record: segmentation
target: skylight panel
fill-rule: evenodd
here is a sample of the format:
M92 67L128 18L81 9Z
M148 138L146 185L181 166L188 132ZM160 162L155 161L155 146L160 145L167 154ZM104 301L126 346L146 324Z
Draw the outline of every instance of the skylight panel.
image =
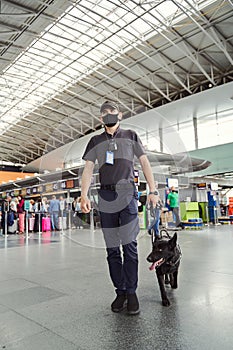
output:
M116 59L123 53L154 35L157 30L162 30L169 22L174 23L186 16L173 1L164 1L160 3L152 1L127 1L121 2L114 0L110 1L102 0L87 0L82 2L77 1L61 16L59 20L49 25L39 38L34 40L32 44L11 63L3 73L3 85L0 97L0 104L6 106L0 109L0 117L21 118L34 109L48 100L71 84L77 82L98 69L112 58ZM214 0L189 0L190 4L196 8L200 9ZM194 11L184 1L180 0L177 4L187 7L187 11ZM26 96L32 102L25 107L23 100ZM5 123L3 129L0 122L0 130L6 129Z
M158 13L161 20L168 19L172 16L177 12L177 7L174 3L173 1L164 1L155 8L157 9L153 9L152 12L157 13ZM183 0L179 1L182 2L183 2Z

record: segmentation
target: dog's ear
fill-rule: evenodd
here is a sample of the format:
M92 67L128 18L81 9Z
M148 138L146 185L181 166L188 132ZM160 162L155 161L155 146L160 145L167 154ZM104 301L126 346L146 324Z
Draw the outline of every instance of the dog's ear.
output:
M171 239L169 241L169 245L171 248L171 249L175 248L175 247L177 243L177 234L175 231L175 233Z
M156 235L154 235L153 240L153 246L156 245L156 244L159 239L160 238Z

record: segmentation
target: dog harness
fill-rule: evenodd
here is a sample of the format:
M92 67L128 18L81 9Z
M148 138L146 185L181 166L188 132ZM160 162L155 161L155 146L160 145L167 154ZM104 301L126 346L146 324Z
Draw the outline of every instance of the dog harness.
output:
M176 267L176 266L181 259L182 255L182 254L179 244L177 244L176 248L177 252L176 256L175 254L175 261L173 261L174 258L171 258L173 259L166 261L164 258L164 261L160 262L159 265L154 268L157 269L155 268L159 267L165 263L170 266L172 267ZM153 247L154 240L155 238L153 234L152 233L151 237L152 245L152 249ZM171 237L166 229L166 234L167 238L171 239Z
M181 259L182 254L181 251L180 246L177 244L176 250L177 248L177 254L178 256L176 260L174 261L173 262L171 258L171 261L163 261L166 262L167 265L174 266L174 268Z

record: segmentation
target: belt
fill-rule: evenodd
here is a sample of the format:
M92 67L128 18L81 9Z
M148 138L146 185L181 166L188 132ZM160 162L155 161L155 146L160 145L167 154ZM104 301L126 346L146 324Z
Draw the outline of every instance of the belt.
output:
M115 191L116 189L116 185L102 185L101 184L100 189L105 190Z
M108 190L113 191L124 189L128 189L132 188L132 185L134 185L134 182L129 182L131 183L121 184L114 185L114 184L105 185L101 185L100 188L100 189L104 190Z

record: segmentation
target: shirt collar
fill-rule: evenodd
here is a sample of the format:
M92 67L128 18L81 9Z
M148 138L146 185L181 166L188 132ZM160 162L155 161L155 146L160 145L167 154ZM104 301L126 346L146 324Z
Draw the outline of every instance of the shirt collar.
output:
M106 130L106 127L105 130L105 134L108 135L106 136L110 138L111 137L115 137L118 133L120 130L120 125L119 125L115 132L114 131L113 135L108 133Z

